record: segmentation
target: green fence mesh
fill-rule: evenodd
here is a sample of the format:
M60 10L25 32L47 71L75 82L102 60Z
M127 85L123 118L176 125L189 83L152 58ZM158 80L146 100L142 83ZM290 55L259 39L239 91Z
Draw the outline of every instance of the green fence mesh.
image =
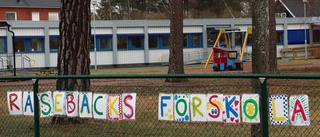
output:
M51 117L41 118L39 124L40 136L136 136L234 136L251 136L251 124L241 122L240 124L227 124L219 122L189 122L163 121L158 119L159 93L170 93L177 94L181 93L190 94L201 94L220 93L226 95L242 95L246 93L250 93L257 92L261 85L259 84L253 84L251 78L225 78L221 78L192 78L188 77L189 81L181 83L165 83L163 78L150 78L146 79L136 78L116 79L118 78L106 79L92 79L91 82L90 92L112 94L133 93L137 93L136 106L136 116L135 120L131 120L111 121L103 119L85 118L77 118L73 119L63 118L64 122L58 122ZM269 126L267 135L272 136L319 136L318 128L320 127L318 113L320 102L319 86L320 80L316 79L297 79L283 78L279 79L273 78L267 80L267 90L269 95L287 94L289 96L294 95L305 94L309 96L310 116L311 122L310 126L276 125L271 125L269 118L267 121ZM7 98L7 91L33 91L33 84L32 80L27 80L19 81L2 81L0 87L0 136L39 136L35 132L34 116L12 115L9 114ZM40 79L38 89L39 93L56 90L56 79ZM270 106L261 106L265 108Z

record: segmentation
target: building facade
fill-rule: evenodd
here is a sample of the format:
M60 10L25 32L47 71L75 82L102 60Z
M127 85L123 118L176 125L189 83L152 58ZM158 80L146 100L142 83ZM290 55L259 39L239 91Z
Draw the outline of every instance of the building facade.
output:
M106 66L110 66L128 64L149 64L166 62L169 53L170 43L170 20L128 20L106 21L100 20L92 22L92 43L90 55L91 59L91 65ZM26 56L32 60L31 67L40 68L51 68L57 66L57 58L59 35L59 21L7 21L12 25L12 29L15 34L15 41L16 51L13 51L12 44L12 35L8 32L6 28L0 28L0 55L3 60L4 67L9 62L5 62L10 58L10 54L14 52L17 54L17 68L24 67L27 63L23 58ZM184 25L183 29L184 37L184 58L185 62L198 61L202 59L207 59L208 55L217 37L219 30L215 30L215 28L237 27L241 31L228 33L228 37L231 47L241 52L244 36L248 27L251 27L252 20L248 18L246 19L192 19L184 20ZM306 25L304 24L305 18L282 18L277 20L276 26L277 34L277 56L280 57L280 50L283 48L304 46L305 39L309 44L309 24L316 22L316 18L308 18ZM252 53L252 45L249 38L245 52ZM220 40L219 46L225 46L223 40ZM96 45L93 45L94 36L96 39ZM320 38L313 38L316 43ZM305 31L308 33L304 38Z

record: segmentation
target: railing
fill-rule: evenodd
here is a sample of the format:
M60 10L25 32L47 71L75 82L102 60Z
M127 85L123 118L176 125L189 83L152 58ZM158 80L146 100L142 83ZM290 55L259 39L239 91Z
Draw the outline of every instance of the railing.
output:
M0 92L0 136L198 136L250 136L253 131L255 123L259 117L262 129L255 132L261 133L264 136L318 136L318 128L320 125L319 113L320 101L319 87L320 83L320 74L240 74L236 75L232 74L208 74L202 75L196 74L174 75L158 75L106 75L54 76L0 77L0 81L13 81L1 83L0 88L2 92ZM48 99L54 99L55 108L51 108L58 110L64 99L71 99L58 96L58 94L64 95L74 93L72 92L52 92L56 90L56 79L91 79L91 84L90 89L86 92L79 92L79 99L79 114L81 118L82 110L90 109L92 113L95 111L103 113L111 112L110 116L116 113L119 108L110 106L115 103L112 97L119 95L125 96L125 93L136 93L135 106L131 108L135 114L134 119L125 120L125 116L119 115L123 120L115 119L110 120L107 116L103 119L99 119L93 114L89 115L87 118L67 119L62 122L58 123L54 121L52 116L44 117L43 108L50 105L43 103L43 98L38 98L37 94L40 95L52 90ZM208 121L208 117L201 122L192 114L217 114L218 110L211 107L207 101L203 110L197 101L206 101L200 97L220 94L225 99L222 103L218 101L213 101L217 106L224 107L220 113L227 122L221 121L220 122ZM111 109L108 111L101 111L97 106L98 99L93 96L101 94L111 98L106 107ZM23 109L22 110L24 115L9 115L10 106L14 108L14 103L20 99ZM190 81L181 83L164 83L165 78L186 78ZM23 92L24 99L18 98L14 96L9 97L11 92L32 91L34 92ZM173 95L175 101L171 102L165 102L164 98L166 94ZM293 101L299 100L296 95L305 95L309 98L301 100L300 104ZM183 108L190 108L190 110L186 110L188 116L183 119L179 118L183 112ZM243 104L251 99L253 101L260 98L260 104L251 103ZM31 106L30 104L34 104L33 111L34 110L33 116L27 116ZM130 115L131 113L126 113L124 108L129 108L130 101L126 104L122 103L123 112ZM179 110L168 110L170 103L175 103L174 107ZM286 112L280 112L286 109L277 103L281 103L288 104ZM232 101L239 101L241 108L236 108L236 104L231 104ZM189 100L180 98L179 95L190 99L190 103L180 103ZM245 96L249 94L259 95L258 98ZM168 116L169 120L164 120L160 113L165 111L162 116ZM303 124L296 127L297 123L292 118L299 119L298 124ZM233 113L227 109L239 110L239 112ZM199 95L200 99L192 98ZM234 97L237 99L231 99L228 97ZM258 111L260 114L254 116ZM239 121L234 123L238 117ZM247 119L246 115L252 118ZM84 100L84 96L89 96ZM66 105L68 108L73 106ZM32 97L30 93L34 93ZM62 99L59 103L59 98ZM256 110L258 107L260 111ZM33 96L33 102L31 102Z
M4 58L0 57L1 67L1 69L4 69L4 64L3 59Z
M209 55L211 51L212 50L202 50L198 51L192 51L184 52L184 64L196 64L200 63L205 62ZM163 54L160 58L160 59L162 63L162 65L168 65L169 59L169 54L167 53L168 54Z

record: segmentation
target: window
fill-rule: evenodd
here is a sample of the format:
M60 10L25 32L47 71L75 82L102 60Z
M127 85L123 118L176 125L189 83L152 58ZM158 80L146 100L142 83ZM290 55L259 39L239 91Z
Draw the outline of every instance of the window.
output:
M238 46L242 46L243 45L243 41L244 33L240 33L242 32L238 33L235 33L235 45Z
M6 48L5 47L6 43L5 42L5 38L4 37L0 37L0 53L2 53L6 52Z
M94 50L94 36L91 36L90 39L90 44L91 42L90 46L90 50Z
M249 34L248 37L247 41L247 45L251 45L252 47L252 34Z
M122 35L121 37L121 35L117 37L118 47L116 48L121 49L142 49L144 44L144 42L143 35L139 35L129 36Z
M207 41L208 48L209 47L213 47L214 44L217 38L218 34L217 32L210 32L209 34L208 32L207 38L208 36Z
M21 39L15 41L15 47L16 45L15 50L15 52L25 52L26 50L25 51L26 47L25 49L26 43L25 45L26 41L27 40Z
M16 12L6 12L6 20L17 20Z
M110 36L101 36L97 38L97 46L98 46L100 50L111 50L112 48L112 37Z
M142 48L143 38L140 36L132 36L132 48Z
M15 52L43 52L44 50L44 39L43 37L39 37L23 38L24 37L20 38L18 38L20 37L16 38L15 43Z
M48 20L51 21L58 21L59 20L58 13L56 12L49 12L48 15Z
M39 12L32 12L32 21L40 21L40 16Z
M188 45L188 35L187 34L183 34L183 47L187 47Z
M202 46L202 34L198 33L200 34L183 34L183 47L189 48L200 47Z
M169 47L170 45L170 36L168 35L166 35L162 37L163 45L163 47Z
M170 47L170 34L153 34L149 35L149 48L155 49L156 48L166 48Z
M202 45L201 42L202 44L202 38L201 34L191 34L192 39L192 43L191 47L198 47Z
M158 36L149 36L149 48L158 48L159 43L158 40Z
M59 36L50 36L49 41L50 52L51 51L58 51L59 43Z
M313 40L314 44L320 44L320 31L317 27L317 29L314 29L313 32Z
M276 34L276 44L279 45L283 45L283 31L277 31Z
M112 37L110 36L102 36L97 35L95 36L96 38L96 50L111 50L112 48ZM94 35L91 36L91 41L90 50L94 50Z
M128 43L127 45L128 41L128 37L124 36L121 36L117 38L117 43L118 41L117 48L120 49L128 49Z
M226 33L222 33L222 34L219 41L219 46L222 47L227 47L227 42L230 42L229 41L229 35ZM225 36L226 34L226 39L225 38L224 34ZM227 41L225 40L227 39Z
M30 48L31 52L38 51L43 51L42 46L42 44L43 40L39 38L32 38L31 41L31 50Z

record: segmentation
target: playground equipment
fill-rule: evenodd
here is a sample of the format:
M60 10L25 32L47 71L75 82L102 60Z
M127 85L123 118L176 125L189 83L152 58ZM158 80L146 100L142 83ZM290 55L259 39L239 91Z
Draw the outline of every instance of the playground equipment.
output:
M209 55L205 65L205 69L209 63L211 58L213 57L212 62L213 60L213 69L214 71L223 70L243 70L243 63L242 63L244 55L248 37L249 37L249 34L252 34L252 29L250 26L247 30L243 43L243 45L241 51L240 59L238 59L238 54L236 50L232 50L230 47L227 36L227 33L240 32L241 32L240 29L234 28L220 28L219 33L211 51L210 55ZM219 41L223 33L224 37L224 39L226 43L226 48L217 47Z
M226 48L217 47L213 48L213 70L215 71L232 70L243 70L243 62L238 59L238 55L236 50L228 49Z

